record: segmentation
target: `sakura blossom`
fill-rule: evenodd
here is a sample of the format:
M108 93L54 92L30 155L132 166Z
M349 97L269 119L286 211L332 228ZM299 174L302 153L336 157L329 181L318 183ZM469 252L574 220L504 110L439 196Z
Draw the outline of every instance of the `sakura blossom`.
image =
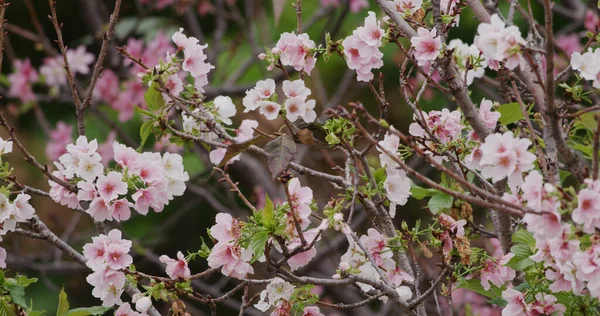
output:
M395 211L397 205L405 205L407 202L411 194L410 190L411 188L412 182L406 174L404 170L398 170L394 173L389 173L384 183L384 185L387 195L391 202L390 209L390 215L395 218Z
M504 67L511 70L519 66L521 59L521 47L526 45L526 41L521 36L519 29L513 25L507 27L497 14L491 16L491 23L481 23L478 27L478 36L475 37L475 44L482 54L487 59L491 69L498 70L500 62L504 62Z
M454 111L450 112L447 108L440 111L431 111L427 113L423 113L423 119L427 125L425 130L418 122L412 123L409 127L409 133L414 136L421 137L427 137L431 133L443 143L447 143L460 137L463 129L461 119L461 113L458 111Z
M415 51L414 56L417 61L419 65L423 66L425 63L433 61L439 56L441 47L442 47L441 40L437 35L437 31L436 28L429 30L425 28L421 27L417 31L417 36L412 37L411 40L412 46Z
M498 133L489 135L481 146L482 156L480 162L480 169L484 177L491 178L493 182L497 182L505 178L508 178L509 185L518 186L523 183L522 173L530 170L534 167L533 163L536 159L535 155L527 150L531 143L530 139L519 139L514 137L512 132L507 132L503 134Z
M378 22L376 22L374 12L369 12L369 16L365 20L365 24L354 31L352 35L345 38L342 44L344 48L344 53L348 67L353 70L357 70L358 80L367 82L373 79L372 69L377 69L384 65L382 60L383 54L378 50L381 43L381 38L383 35L383 31L379 26ZM363 39L366 38L368 42Z
M85 75L89 73L90 69L90 65L94 62L95 58L93 54L87 52L86 46L80 46L75 49L71 49L67 50L67 54L66 55L71 71L75 74L79 73Z
M469 45L464 43L459 39L453 39L448 43L447 49L452 50L452 56L458 68L460 77L462 78L466 78L466 84L471 85L475 78L480 78L484 76L485 70L487 67L487 61L481 54L477 47L473 44Z
M314 41L310 40L308 34L304 33L297 35L293 33L282 33L280 38L275 47L280 60L283 66L291 66L298 71L303 71L310 75L310 74L316 63L316 53L312 52L316 46Z
M39 78L38 73L33 67L29 59L17 60L14 64L14 71L7 78L10 83L10 87L8 92L8 96L20 99L24 103L32 101L36 99L36 97L32 89L32 84L36 82Z
M188 264L182 252L180 250L177 254L177 259L172 259L165 255L160 256L159 259L161 262L167 265L166 270L167 275L174 280L179 278L184 279L188 279L191 275L190 269L188 268Z

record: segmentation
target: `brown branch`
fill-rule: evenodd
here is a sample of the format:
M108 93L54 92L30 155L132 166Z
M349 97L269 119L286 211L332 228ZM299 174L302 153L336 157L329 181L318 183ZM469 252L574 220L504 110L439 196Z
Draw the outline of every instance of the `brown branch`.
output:
M26 162L33 166L42 172L47 178L73 192L77 192L77 188L73 185L53 175L50 171L47 165L43 165L37 161L35 157L30 154L17 137L13 127L9 126L3 112L0 111L0 125L6 130L14 144L17 148L23 155Z
M57 42L59 46L62 55L68 83L72 93L73 100L75 104L76 116L78 124L78 129L79 135L85 135L84 109L83 109L76 82L73 74L70 68L67 56L67 50L64 44L61 26L58 21L56 10L56 0L48 0L50 5L51 13L50 19L54 27L55 31L57 35Z
M106 57L110 42L114 33L114 30L117 22L121 4L121 0L116 0L115 5L114 11L110 17L108 28L105 34L104 34L100 52L93 70L89 85L87 90L86 95L81 105L81 110L85 112L85 109L91 105L92 98L94 91L96 83L100 75L102 69L102 65Z
M4 52L5 24L5 19L4 19L6 8L6 7L10 4L5 2L5 0L0 0L0 72L1 74L3 59Z

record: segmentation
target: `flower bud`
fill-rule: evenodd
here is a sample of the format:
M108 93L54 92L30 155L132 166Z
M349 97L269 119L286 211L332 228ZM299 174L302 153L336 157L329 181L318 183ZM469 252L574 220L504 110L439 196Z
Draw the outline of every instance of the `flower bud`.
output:
M281 53L281 50L279 48L275 47L274 48L273 47L271 51L273 54L277 54L276 55Z
M262 53L258 55L258 58L262 60L265 60L267 57L268 56L264 53Z
M151 299L148 297L145 296L137 300L135 307L137 311L141 313L145 313L149 310L152 305Z

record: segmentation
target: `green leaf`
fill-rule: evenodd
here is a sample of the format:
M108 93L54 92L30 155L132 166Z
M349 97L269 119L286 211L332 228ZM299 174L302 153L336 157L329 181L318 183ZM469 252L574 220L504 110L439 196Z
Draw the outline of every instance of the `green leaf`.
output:
M269 232L266 230L262 229L252 235L249 245L249 248L252 250L253 254L252 262L262 257L264 253L264 249L267 242L269 238Z
M150 120L146 121L141 125L140 130L140 139L141 137L140 147L138 148L138 152L142 150L149 136L152 132L153 127L154 125L154 121Z
M518 102L512 102L511 103L507 103L500 106L497 110L501 115L499 119L500 123L505 126L516 122L524 118L522 110Z
M92 306L94 307L90 307L78 308L70 310L66 315L67 316L83 316L98 315L102 315L104 314L111 309L110 307L98 306Z
M231 159L245 151L252 145L258 142L262 137L262 135L258 136L244 142L239 143L235 143L228 146L225 154L219 165L219 168L223 168Z
M263 223L265 227L269 227L273 224L274 220L274 205L267 193L266 196L265 206L262 213L262 217Z
M15 277L16 283L16 284L22 286L22 287L26 287L36 282L37 282L37 278L30 278L26 276L22 275L18 275Z
M504 299L500 297L487 301L490 303L494 305L497 305L501 307L505 307L506 306L508 302Z
M161 110L165 106L165 102L161 92L156 89L160 86L155 81L148 89L144 94L144 98L147 106L150 111L155 113Z
M59 299L57 311L57 316L66 316L69 310L69 303L67 297L67 293L62 288L59 294Z
M599 114L597 110L592 112L588 112L581 115L575 119L575 125L581 126L587 129L592 132L595 132L597 128L597 123L595 117L595 115Z
M463 288L477 293L485 296L491 299L494 299L500 297L504 287L500 288L490 283L490 289L486 291L482 286L480 279L464 279L457 284L457 288Z
M13 303L25 308L27 307L27 303L25 297L25 290L22 286L14 284L5 284L5 288L9 291L9 295Z
M452 207L453 201L454 198L451 196L440 192L432 196L428 203L429 208L433 214L436 214L446 209L448 209Z
M411 196L416 199L420 200L426 197L434 196L435 194L439 192L439 191L434 189L428 188L423 188L416 185L412 185L411 190Z
M506 266L518 271L522 271L535 263L530 257L533 253L530 246L523 244L517 244L511 247L511 253L513 253L514 257L510 259Z
M524 229L519 229L513 234L512 238L512 242L519 244L523 244L528 246L531 247L535 247L536 241L532 234L528 231Z
M292 160L297 152L297 148L293 138L286 134L284 134L266 144L265 149L269 154L268 160L268 164L273 180L286 169L288 165Z

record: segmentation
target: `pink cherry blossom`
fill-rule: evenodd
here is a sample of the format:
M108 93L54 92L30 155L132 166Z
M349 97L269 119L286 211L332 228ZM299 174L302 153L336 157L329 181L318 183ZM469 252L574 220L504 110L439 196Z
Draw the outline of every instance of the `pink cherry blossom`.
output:
M108 204L104 199L100 197L95 197L92 201L86 211L86 213L90 214L96 221L100 221L109 220L112 218L112 205Z
M488 259L484 262L483 267L481 271L481 283L482 287L486 290L490 290L490 282L499 287L500 287L506 282L512 281L515 277L515 271L509 267L505 266L508 262L515 254L509 253L504 256L498 261L492 259Z
M232 124L231 118L236 114L236 107L231 98L227 96L217 96L214 100L214 108L218 115L219 120L228 126Z
M237 219L233 218L230 214L224 213L218 213L215 218L216 224L212 226L210 230L211 236L220 242L227 242L236 240L239 236L240 233L239 228L240 230L239 224Z
M566 56L570 56L576 52L580 52L584 49L581 43L579 35L572 33L574 34L566 34L557 36L555 41L557 46L562 50L563 50Z
M584 21L583 22L586 29L591 32L596 32L596 31L600 25L600 18L597 13L593 10L592 9L588 9L585 13Z
M125 195L127 192L127 184L122 181L124 175L115 171L111 171L105 176L103 175L99 176L96 182L96 185L98 189L98 194L107 202L111 201L115 199L120 195Z
M293 33L282 33L280 38L276 45L279 52L279 57L283 66L292 66L297 71L303 71L310 75L310 73L314 67L316 62L316 52L311 52L316 46L314 41L310 40L308 34L304 33L297 35Z
M66 145L70 144L73 140L72 135L73 127L69 125L62 121L59 121L57 124L55 129L50 131L49 136L49 141L46 146L45 151L46 155L50 161L54 161L67 152Z
M189 279L191 275L190 269L188 268L188 264L182 252L180 250L177 254L177 260L172 259L165 255L160 256L159 260L163 263L167 265L166 270L167 275L171 278L175 280L179 278L185 279Z
M115 312L115 316L141 316L143 315L131 309L131 307L129 303L123 303L123 304L119 306L119 307Z
M125 276L122 272L113 270L109 268L101 269L89 275L86 279L88 283L94 287L92 295L102 300L102 305L108 307L121 304L123 303L120 297L124 291L125 281Z
M291 98L299 97L304 100L311 94L311 90L305 86L305 82L301 79L291 81L285 80L282 85L282 89L286 97Z
M411 190L412 181L406 174L404 170L397 170L391 174L388 169L388 175L384 183L384 185L387 195L388 199L392 202L390 206L390 216L395 217L396 205L405 205L410 197L411 193L410 188Z
M27 58L23 60L16 60L14 63L14 72L7 76L10 83L10 87L8 92L8 96L16 98L25 103L35 100L36 98L31 86L34 83L38 80L38 74L31 64L30 60Z
M367 45L379 47L382 43L381 40L385 34L384 30L380 26L380 22L378 22L376 16L374 12L370 11L367 18L365 18L364 26L359 27L356 31L358 35Z
M492 107L493 105L492 101L484 99L483 98L480 104L479 115L485 124L487 128L492 129L494 129L501 115L499 112L492 111Z
M44 77L44 81L48 86L55 87L66 85L67 81L66 73L62 56L56 57L48 57L44 58L43 64L40 68L40 74Z
M370 46L366 43L355 32L352 36L346 37L342 43L344 49L344 53L348 67L353 70L356 70L357 74L357 80L367 82L373 79L372 69L377 69L384 65L382 60L383 54L379 51L378 47Z
M535 297L535 301L530 307L531 311L530 314L531 316L550 315L562 315L566 311L566 307L563 304L557 303L557 298L551 294L538 293Z
M260 114L264 115L268 120L276 120L279 115L282 106L275 102L269 101L260 101L260 108L259 110Z
M535 155L527 150L531 143L529 139L515 139L512 132L507 132L503 134L498 133L489 135L481 146L482 157L480 163L480 169L483 176L488 178L492 178L493 183L508 177L509 185L514 184L519 186L522 182L522 173L532 169L534 167L533 163L536 159Z
M417 31L417 35L411 38L412 47L414 48L415 52L414 56L420 66L421 66L428 62L433 61L439 56L441 47L441 38L437 35L437 31L435 26L431 31L425 28L421 27Z
M218 242L213 248L207 260L210 267L215 269L221 267L221 271L224 275L240 279L244 278L248 274L253 274L254 270L250 264L248 263L252 257L252 253L235 246L229 242Z
M463 219L457 221L448 215L444 214L441 214L438 218L440 222L441 225L453 233L457 237L463 237L465 236L464 227L467 223L467 221Z
M490 68L497 70L501 61L505 61L505 67L511 70L516 68L519 64L521 60L521 51L520 47L526 45L526 41L522 38L518 27L513 25L506 27L504 23L497 14L492 14L490 23L481 23L478 27L478 36L475 37L475 44L489 62Z
M303 315L301 316L324 316L324 314L322 314L317 306L306 306L303 311Z
M75 74L79 73L84 75L88 74L90 70L89 66L94 62L95 58L93 54L87 52L85 46L80 46L75 49L68 49L66 54L70 69Z
M313 190L309 187L302 187L298 178L292 178L288 184L288 188L290 196L291 207L299 214L301 218L306 218L311 214L310 204L312 203L313 195Z
M522 293L511 288L510 288L502 292L502 296L508 303L502 311L502 316L528 316L530 311L525 301L525 297Z
M200 43L199 42L195 37L189 37L189 38L183 34L183 28L179 28L179 31L173 34L172 39L175 44L179 50L183 50L187 48L188 47L193 46Z

